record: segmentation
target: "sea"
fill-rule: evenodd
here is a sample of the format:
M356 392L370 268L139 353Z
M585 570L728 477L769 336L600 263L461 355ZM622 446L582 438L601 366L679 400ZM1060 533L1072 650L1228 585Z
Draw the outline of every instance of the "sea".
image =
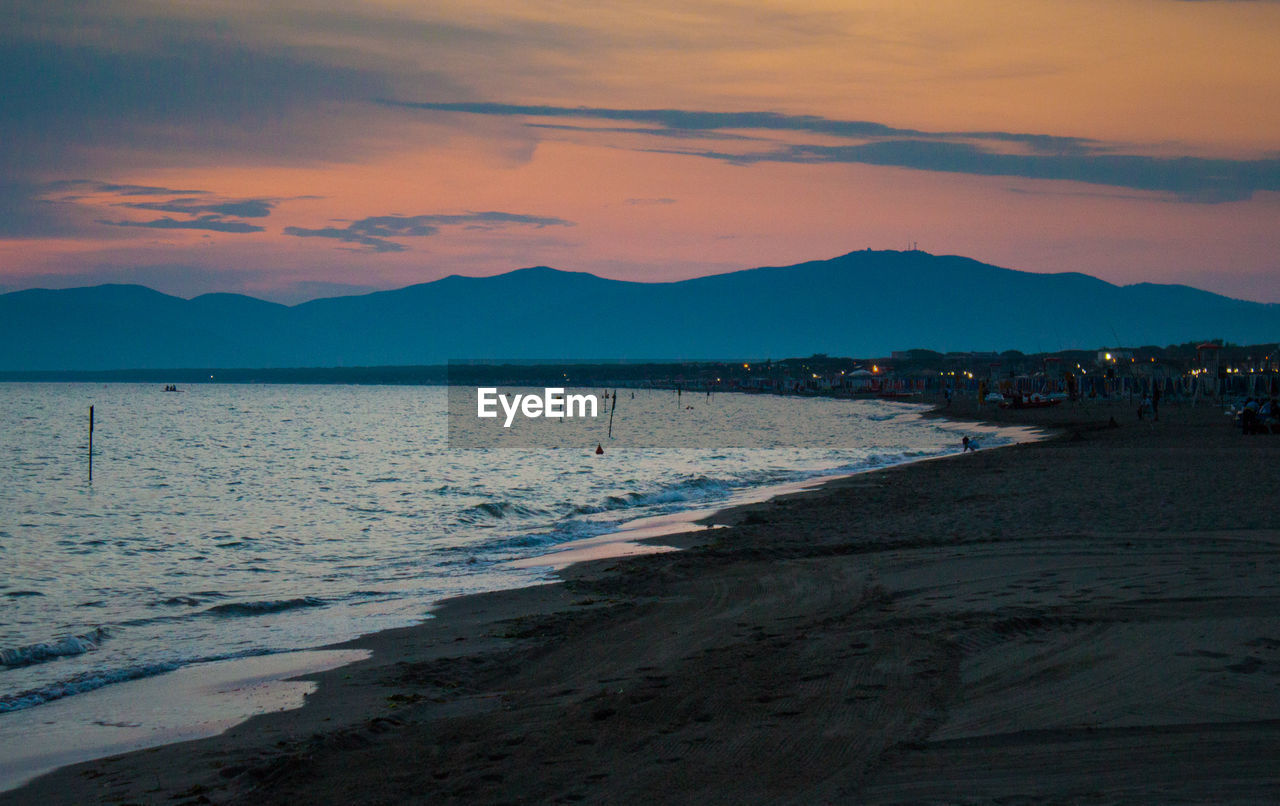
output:
M430 618L431 606L450 596L546 582L552 572L528 560L647 517L727 506L774 486L958 453L965 435L989 449L1036 436L1031 432L921 417L926 406L900 402L729 393L678 397L670 390L621 390L610 438L603 418L551 445L471 448L450 444L444 387L196 384L172 393L155 384L38 384L0 383L0 729L8 715L198 664L313 648ZM92 482L89 478L89 407L94 406Z

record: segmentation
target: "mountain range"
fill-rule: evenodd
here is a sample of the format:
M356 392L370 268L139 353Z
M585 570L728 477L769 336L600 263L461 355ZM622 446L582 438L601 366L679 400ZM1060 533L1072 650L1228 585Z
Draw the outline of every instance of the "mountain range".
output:
M1148 284L1118 286L1081 273L1038 274L1006 269L955 256L870 250L784 267L766 267L666 283L628 282L537 266L490 277L453 276L396 290L315 300L290 307L237 294L208 294L187 300L135 285L108 285L60 290L31 289L0 295L0 371L261 367L323 367L440 364L452 359L662 359L777 358L822 353L871 357L911 348L956 351L1097 349L1106 346L1168 345L1216 337L1242 344L1280 340L1280 305L1237 300L1184 286Z

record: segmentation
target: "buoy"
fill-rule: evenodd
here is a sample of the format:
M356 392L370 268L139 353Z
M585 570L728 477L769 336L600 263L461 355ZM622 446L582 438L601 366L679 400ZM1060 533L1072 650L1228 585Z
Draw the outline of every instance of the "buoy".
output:
M595 452L597 455L602 455L604 452L602 445L603 444L598 444L596 449Z

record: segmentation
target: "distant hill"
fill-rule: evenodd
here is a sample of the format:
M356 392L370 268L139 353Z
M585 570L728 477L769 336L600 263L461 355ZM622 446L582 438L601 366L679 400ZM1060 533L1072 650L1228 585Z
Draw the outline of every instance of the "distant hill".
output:
M877 357L901 349L1050 351L1123 345L1165 345L1215 337L1243 344L1280 340L1280 305L1240 301L1184 286L1143 284L1122 287L1079 273L1039 274L1004 269L965 258L920 252L862 251L829 260L747 270L671 283L624 282L537 266L483 279L455 276L398 290L316 300L290 307L233 294L213 294L185 300L138 286L111 285L63 290L26 290L0 295L0 370L95 370L125 368L358 366L436 364L459 358L638 359L774 358L822 353Z

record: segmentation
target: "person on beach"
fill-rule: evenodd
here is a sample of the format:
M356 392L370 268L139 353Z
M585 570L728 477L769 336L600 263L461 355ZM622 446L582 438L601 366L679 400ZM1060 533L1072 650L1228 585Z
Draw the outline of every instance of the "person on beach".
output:
M962 452L975 452L978 448L978 444L975 440L971 439L966 435L962 440Z
M1151 396L1151 409L1153 417L1153 420L1158 421L1158 408L1161 395L1161 391L1158 382L1154 387Z
M1276 425L1280 420L1280 405L1274 397L1262 403L1258 410L1257 421L1257 426L1260 433L1276 433Z
M1257 401L1253 398L1249 396L1244 404L1240 413L1240 424L1242 428L1242 433L1247 434L1255 433L1259 430L1257 425L1258 421L1258 411L1259 407Z

